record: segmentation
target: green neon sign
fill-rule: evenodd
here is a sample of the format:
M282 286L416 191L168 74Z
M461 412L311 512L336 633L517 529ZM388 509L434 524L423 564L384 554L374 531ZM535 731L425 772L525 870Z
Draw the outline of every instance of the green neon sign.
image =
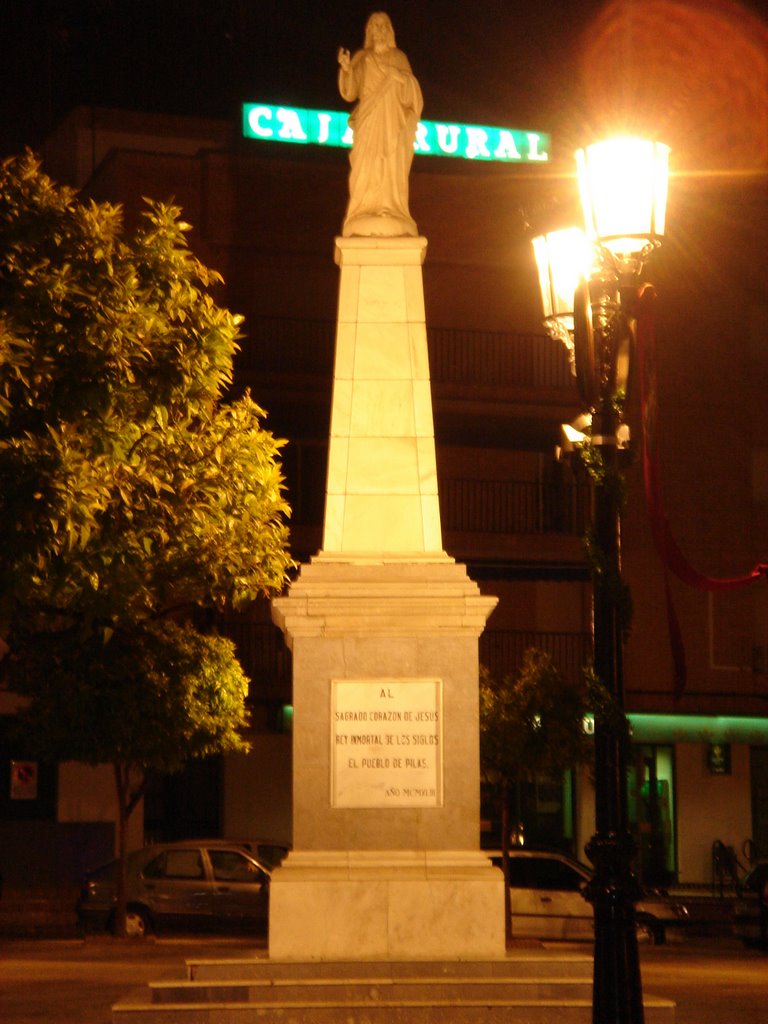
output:
M547 162L551 136L543 132L422 120L418 125L414 148L416 154L459 158L472 160L526 163ZM350 148L352 144L352 131L348 125L348 112L317 110L249 102L242 107L242 129L244 137L263 141Z
M633 742L673 743L678 742L731 742L763 745L768 742L768 717L690 715L686 714L655 714L630 712L626 715L630 722ZM594 720L591 714L585 718L585 732L590 735L594 733Z

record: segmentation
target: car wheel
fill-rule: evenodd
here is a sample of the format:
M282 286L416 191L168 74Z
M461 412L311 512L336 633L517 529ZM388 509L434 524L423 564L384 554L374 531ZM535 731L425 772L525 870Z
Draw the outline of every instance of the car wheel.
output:
M151 922L148 913L143 908L134 906L128 906L126 916L126 933L128 937L135 938L143 938L152 931Z
M151 933L152 929L151 920L149 915L145 908L131 904L126 911L126 937L131 938L142 938ZM114 912L110 919L109 928L114 934L116 925Z

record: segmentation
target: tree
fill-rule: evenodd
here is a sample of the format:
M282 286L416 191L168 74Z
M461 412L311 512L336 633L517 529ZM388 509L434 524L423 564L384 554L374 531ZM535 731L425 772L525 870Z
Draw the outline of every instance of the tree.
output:
M509 805L512 787L523 781L533 781L539 775L560 773L591 758L591 748L584 730L584 719L589 706L587 686L570 683L562 678L549 655L542 651L531 648L526 651L517 678L494 679L483 667L480 680L480 749L482 773L498 789L501 806L502 873L508 879L510 834ZM505 885L505 925L507 941L511 939L510 900L509 886Z
M225 403L241 319L216 305L208 291L222 279L192 256L178 207L149 202L134 237L126 237L119 207L80 200L74 191L53 183L30 152L0 164L0 636L10 651L5 660L10 686L28 700L20 720L38 756L114 765L119 807L118 848L124 855L126 821L141 795L147 769L174 770L188 758L244 747L246 680L229 640L201 632L199 609L242 605L282 588L290 565L279 441L260 425L265 414L248 394ZM124 922L124 884L118 913Z

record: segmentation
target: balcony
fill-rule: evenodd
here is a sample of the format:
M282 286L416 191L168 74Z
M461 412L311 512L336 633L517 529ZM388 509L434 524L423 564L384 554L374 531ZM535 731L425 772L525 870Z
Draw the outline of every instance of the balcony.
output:
M583 539L589 518L590 489L584 483L511 480L488 480L446 477L440 479L440 505L444 548L454 557L463 562L490 560L515 565L584 565Z
M493 560L514 563L583 565L583 539L589 519L590 492L586 483L478 479L459 477L440 477L439 496L444 549L461 561ZM292 509L290 527L293 556L301 561L315 553L322 544L326 447L293 445L287 449L284 466L289 485L288 499Z
M532 388L564 390L573 391L574 383L564 348L543 334L507 332L490 332L441 328L427 328L431 379L434 387L457 385L475 387L523 389Z
M435 397L465 397L468 389L485 389L496 395L506 392L511 400L524 393L530 399L537 390L542 401L557 394L572 402L574 395L574 384L564 347L543 334L427 327L431 379ZM335 325L334 321L324 321L271 317L261 317L248 322L247 335L235 364L236 376L241 384L250 383L252 379L280 378L286 384L304 382L311 378L332 379L333 372Z
M249 612L239 614L230 612L222 615L218 623L219 630L235 642L239 659L251 682L250 699L253 704L283 705L291 702L292 682L291 654L285 645L281 632L269 620L269 602L260 600ZM521 666L525 651L533 647L547 652L566 681L579 682L583 677L583 670L591 658L591 639L588 633L499 630L487 630L481 635L479 646L480 663L496 678L514 676Z
M587 483L573 481L491 480L441 475L439 482L439 496L444 548L462 562L489 558L514 562L583 564L583 541L590 514L590 492ZM326 446L294 444L285 452L284 467L288 482L288 499L292 509L291 541L294 557L302 561L321 547L327 451Z
M593 654L590 633L548 632L504 630L486 630L480 637L479 648L481 665L485 666L493 677L499 679L515 675L522 665L524 653L531 648L537 648L550 655L555 666L566 681L574 683L582 682L584 669L590 662Z
M583 537L589 520L589 488L584 484L547 483L539 481L469 479L448 477L439 481L441 517L444 529L450 532L530 535L558 534Z

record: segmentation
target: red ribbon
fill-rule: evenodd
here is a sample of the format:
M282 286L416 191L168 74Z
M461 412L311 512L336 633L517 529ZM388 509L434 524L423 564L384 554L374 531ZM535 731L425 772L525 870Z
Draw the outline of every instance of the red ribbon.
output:
M748 573L739 577L720 578L704 575L693 567L682 552L672 533L664 505L660 477L660 465L655 435L656 405L655 312L656 293L651 285L643 285L639 292L636 336L642 421L642 449L646 500L654 544L665 568L664 580L670 640L675 668L675 696L679 696L684 688L686 676L685 655L682 635L674 608L666 569L670 570L683 582L697 589L709 592L729 591L744 586L768 575L768 563L759 563Z

